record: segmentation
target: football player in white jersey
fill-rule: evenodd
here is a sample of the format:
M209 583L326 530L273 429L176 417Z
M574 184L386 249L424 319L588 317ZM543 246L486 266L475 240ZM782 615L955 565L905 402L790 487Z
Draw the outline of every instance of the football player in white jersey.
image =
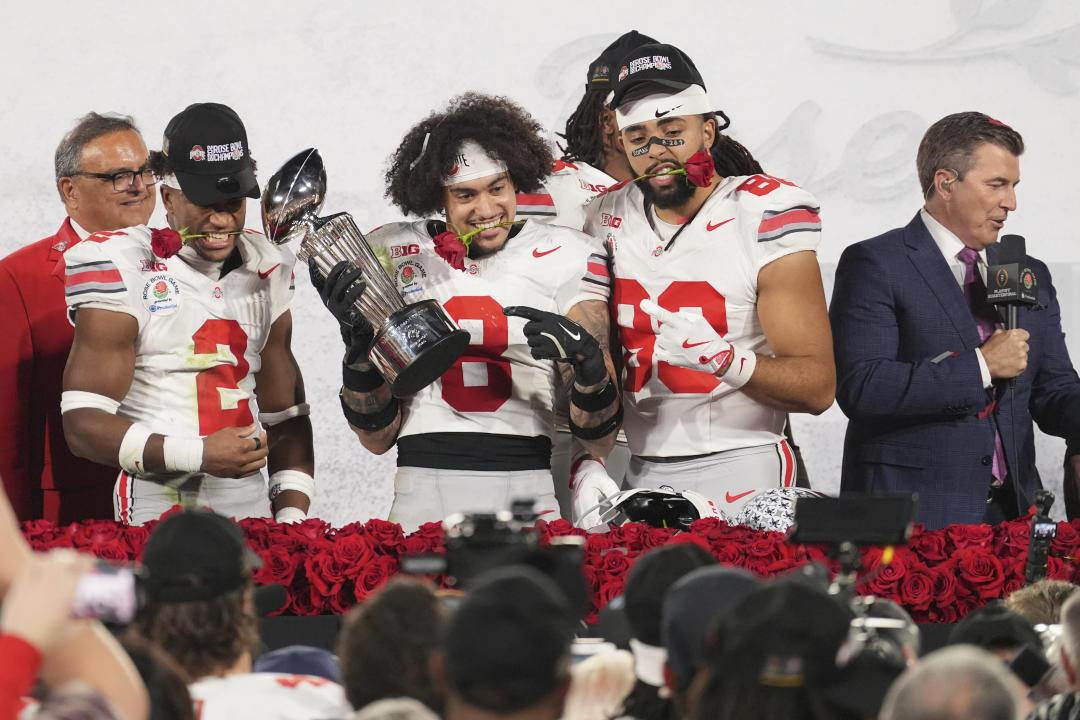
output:
M155 230L142 226L92 236L66 256L66 293L77 330L65 373L62 406L65 435L74 452L93 461L121 467L114 498L117 520L140 525L176 505L207 506L237 518L274 514L281 521L303 520L314 492L312 437L301 375L290 349L293 255L244 226L246 197L260 197L244 126L232 109L214 102L191 105L168 123L161 153L152 153L153 170L161 177L161 195L172 230ZM269 463L270 487L260 469Z
M626 431L633 456L626 482L633 487L662 487L697 491L714 500L727 516L733 516L756 489L794 484L793 457L783 435L786 412L821 413L831 405L835 388L831 335L815 250L819 241L818 203L809 193L784 180L767 176L743 147L725 135L693 61L672 45L654 44L638 48L619 61L610 105L615 111L621 142L637 179L591 203L585 230L601 238L607 248L613 279L612 315L621 337Z
M580 229L585 222L585 208L592 198L618 182L632 178L632 172L625 155L618 143L618 134L613 111L606 107L605 100L611 89L611 67L635 47L657 41L636 31L629 31L616 39L589 65L584 93L577 107L567 120L564 131L558 134L566 144L561 158L555 161L550 175L543 180L543 187L536 193L518 193L518 217L541 220Z
M390 519L408 528L458 512L503 510L516 498L535 498L539 512L557 511L549 465L554 419L552 409L558 382L552 359L567 360L559 365L572 392L570 417L575 433L601 456L609 450L618 421L618 395L608 351L607 268L581 231L516 219L515 190L535 190L551 167L551 154L536 120L507 99L470 93L452 101L447 110L433 114L410 130L392 157L387 175L387 195L407 214L429 217L442 211L446 219L391 223L368 234L368 243L386 265L406 303L435 298L472 338L464 356L436 382L400 403L366 358L372 329L350 309L363 288L358 269L340 263L323 282L316 272L312 277L330 311L344 324L347 345L342 400L346 417L368 451L383 453L396 443L398 468Z

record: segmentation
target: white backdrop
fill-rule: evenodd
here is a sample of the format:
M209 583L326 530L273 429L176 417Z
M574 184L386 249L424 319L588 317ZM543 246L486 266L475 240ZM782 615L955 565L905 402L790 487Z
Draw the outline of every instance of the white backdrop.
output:
M350 210L363 230L401 217L383 198L384 162L409 126L456 94L469 90L508 95L529 109L552 131L560 129L581 95L587 65L612 39L631 27L681 47L698 63L711 95L733 120L730 132L750 148L770 173L797 181L820 198L825 231L821 254L828 294L835 260L846 245L907 222L920 204L913 156L927 124L953 111L980 109L1014 126L1026 137L1018 208L1006 230L1027 236L1029 252L1051 263L1070 339L1080 325L1080 254L1070 220L1075 190L1065 182L1080 164L1080 5L1066 0L908 0L902 4L848 0L681 3L671 6L636 0L601 5L572 0L549 0L541 5L489 0L453 4L404 0L388 3L265 0L80 3L41 0L9 9L7 38L0 48L0 126L6 160L0 172L0 254L54 232L64 215L51 177L54 147L78 116L90 110L132 113L153 150L169 117L193 101L220 101L232 106L244 120L264 178L299 149L316 145L327 162L330 181L326 212ZM304 370L313 411L320 492L313 510L336 524L385 513L391 496L392 456L370 457L348 432L337 405L340 341L334 324L302 277L294 306L296 355ZM816 487L836 490L845 418L835 406L821 417L797 416L795 427ZM1047 484L1060 484L1061 442L1039 438L1040 470ZM258 227L257 204L250 204L248 226ZM159 207L153 224L165 223Z

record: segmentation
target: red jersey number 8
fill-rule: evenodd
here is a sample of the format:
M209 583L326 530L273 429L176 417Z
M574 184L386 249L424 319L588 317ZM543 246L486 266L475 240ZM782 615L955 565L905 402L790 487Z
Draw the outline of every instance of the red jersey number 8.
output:
M501 355L508 349L508 320L502 313L502 306L490 296L456 296L444 303L444 308L453 319L460 324L464 320L479 320L482 324L482 334L478 343L470 344L461 358L441 376L442 399L456 410L463 412L495 412L512 396L511 363ZM482 363L486 371L486 382L482 385L466 385L466 380L464 363Z

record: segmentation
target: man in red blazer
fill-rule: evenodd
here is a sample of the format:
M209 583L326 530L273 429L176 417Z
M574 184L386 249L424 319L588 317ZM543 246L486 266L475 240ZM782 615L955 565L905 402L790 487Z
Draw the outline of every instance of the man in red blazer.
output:
M154 178L149 168L147 148L130 117L92 113L82 117L58 145L54 159L57 187L68 216L55 234L17 250L0 261L0 336L5 340L0 345L0 472L5 490L20 521L41 518L67 523L86 518L113 518L111 496L116 470L72 456L64 439L60 413L61 378L73 338L73 328L66 317L64 251L94 233L148 223L155 205Z

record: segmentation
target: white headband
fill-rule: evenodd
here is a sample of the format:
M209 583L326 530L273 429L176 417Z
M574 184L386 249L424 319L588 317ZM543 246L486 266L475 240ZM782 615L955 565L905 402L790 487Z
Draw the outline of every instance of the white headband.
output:
M456 156L454 168L442 179L443 186L448 187L456 184L505 172L507 168L503 162L492 157L474 140L469 139L463 142Z
M615 110L617 125L620 130L628 126L656 120L669 116L673 117L706 114L714 111L704 88L697 85L691 85L677 92L661 92L650 94L637 98L624 100Z

